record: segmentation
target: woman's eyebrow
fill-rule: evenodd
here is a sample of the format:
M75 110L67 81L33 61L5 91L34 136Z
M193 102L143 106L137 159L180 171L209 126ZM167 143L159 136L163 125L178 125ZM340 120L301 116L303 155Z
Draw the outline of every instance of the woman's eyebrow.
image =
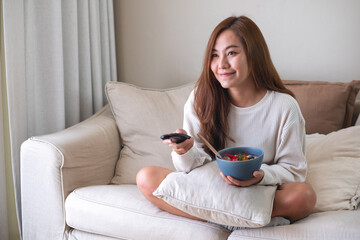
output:
M235 45L231 45L227 47L226 46L226 50L230 48L240 48L240 46Z
M230 45L226 47L225 50L227 50L231 48L242 48L240 46L234 45ZM215 51L219 51L214 48L212 51L214 52Z

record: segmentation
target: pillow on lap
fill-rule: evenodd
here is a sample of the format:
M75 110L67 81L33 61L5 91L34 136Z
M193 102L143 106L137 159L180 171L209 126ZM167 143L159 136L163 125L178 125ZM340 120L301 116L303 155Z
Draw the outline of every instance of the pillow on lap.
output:
M275 196L276 186L262 186L238 187L227 184L222 178L219 173L220 171L215 160L200 167L193 170L187 174L183 172L173 172L168 175L153 194L162 199L169 204L191 215L213 222L230 226L247 227L261 227L266 225L270 222L274 197Z

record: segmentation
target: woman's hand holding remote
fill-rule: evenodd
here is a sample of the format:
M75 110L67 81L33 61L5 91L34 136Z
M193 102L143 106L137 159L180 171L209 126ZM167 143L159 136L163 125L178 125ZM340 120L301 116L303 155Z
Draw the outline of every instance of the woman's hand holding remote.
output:
M168 144L177 154L181 155L189 151L192 147L194 143L194 138L191 137L189 138L184 141L178 142L179 141L175 138L170 138L172 137L166 138L168 137L164 138L163 136L165 136L164 134L162 137L164 145L165 144ZM174 132L176 133L187 134L187 132L183 129L178 129ZM171 136L171 133L170 135L167 136Z

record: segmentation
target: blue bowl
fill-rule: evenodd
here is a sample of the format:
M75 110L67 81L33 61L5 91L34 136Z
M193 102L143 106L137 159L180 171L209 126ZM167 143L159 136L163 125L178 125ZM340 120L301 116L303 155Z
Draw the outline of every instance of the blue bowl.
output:
M226 176L231 176L239 180L247 180L253 177L253 172L259 170L263 161L264 153L261 149L252 147L231 147L233 148L228 148L220 150L219 154L223 157L227 156L225 154L237 155L239 152L243 154L253 154L259 156L253 159L242 161L233 161L221 159L216 156L217 163L220 169L224 174Z

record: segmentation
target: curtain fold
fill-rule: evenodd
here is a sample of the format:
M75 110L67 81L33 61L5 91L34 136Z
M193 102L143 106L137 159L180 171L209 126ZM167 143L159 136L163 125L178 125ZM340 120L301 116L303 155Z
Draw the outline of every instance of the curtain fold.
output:
M4 122L3 109L2 82L2 63L0 63L0 84L1 88L0 95L0 239L8 240L8 224L7 201L7 192L6 183L7 181L5 169L6 169L5 158L5 142L4 135L5 137L4 126ZM0 49L0 56L2 56L2 53Z
M20 179L20 146L23 140L27 138L27 109L18 104L14 101L16 94L18 97L18 103L26 103L25 78L25 66L24 25L24 13L23 2L18 0L11 1L7 0L3 0L3 14L4 36L4 44L5 66L6 83L7 101L9 113L10 142L12 147L11 152L13 172L14 192L16 201L19 230L21 232L22 221L21 216Z
M8 223L7 204L6 183L5 162L5 157L3 145L3 138L1 137L0 139L0 239L8 240ZM1 136L3 136L3 132L0 128L0 137ZM0 113L0 119L4 118L3 117L1 111ZM0 124L2 124L2 120L1 119ZM1 128L3 127L1 125L0 127Z
M20 229L22 224L21 203L20 168L20 144L30 136L40 135L57 131L73 125L87 118L97 111L107 103L104 88L105 82L117 80L116 71L113 6L112 0L12 0L3 0L5 42L5 63L10 129L11 151L15 191Z

